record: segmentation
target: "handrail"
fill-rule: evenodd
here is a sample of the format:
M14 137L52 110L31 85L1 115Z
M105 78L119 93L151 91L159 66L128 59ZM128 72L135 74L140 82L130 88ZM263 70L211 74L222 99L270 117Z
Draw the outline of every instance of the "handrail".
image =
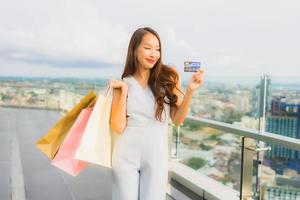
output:
M268 132L265 132L261 133L257 130L246 128L239 127L239 126L213 120L206 119L192 116L187 116L186 119L190 121L199 123L201 125L219 130L225 131L233 134L242 136L255 139L256 140L263 141L268 143L275 144L291 149L298 151L300 151L300 139L293 138L272 133Z

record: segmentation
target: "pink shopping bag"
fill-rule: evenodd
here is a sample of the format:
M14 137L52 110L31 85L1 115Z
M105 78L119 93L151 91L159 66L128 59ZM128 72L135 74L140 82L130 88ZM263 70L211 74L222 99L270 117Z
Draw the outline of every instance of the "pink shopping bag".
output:
M73 176L77 176L87 165L88 164L87 162L75 159L74 156L80 144L81 139L84 132L85 127L92 112L93 108L89 106L88 108L82 110L74 123L65 139L62 144L54 159L52 160L51 164L68 173Z

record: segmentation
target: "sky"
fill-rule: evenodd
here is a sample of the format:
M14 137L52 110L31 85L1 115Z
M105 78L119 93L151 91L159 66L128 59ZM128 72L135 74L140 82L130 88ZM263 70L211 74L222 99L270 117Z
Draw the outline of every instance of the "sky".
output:
M289 77L284 80L300 80L300 11L300 1L292 0L189 0L182 1L176 0L154 0L150 1L132 0L112 0L108 1L100 0L25 0L27 1L13 0L8 1L0 0L0 76L32 76L92 78L99 77L120 78L124 65L129 41L132 34L137 28L148 26L153 28L159 33L162 43L162 62L176 67L183 79L191 78L191 73L183 73L183 61L201 61L206 79L218 79L229 78L237 81L249 76L256 77L267 74L274 78Z

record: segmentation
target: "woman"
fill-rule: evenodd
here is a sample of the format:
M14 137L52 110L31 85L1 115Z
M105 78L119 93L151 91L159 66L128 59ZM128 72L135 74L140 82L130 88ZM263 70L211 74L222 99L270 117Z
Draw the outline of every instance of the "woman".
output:
M168 121L169 117L176 126L182 124L188 112L194 91L203 84L203 71L199 70L195 72L189 82L185 95L181 91L180 77L174 68L167 66L162 63L161 41L157 33L149 27L137 29L133 34L130 41L128 49L126 63L122 76L122 80L111 80L110 84L113 89L114 87L111 113L110 124L112 129L119 134L114 146L112 162L112 194L113 200L164 200L166 195L166 191L168 172L168 140L167 142Z

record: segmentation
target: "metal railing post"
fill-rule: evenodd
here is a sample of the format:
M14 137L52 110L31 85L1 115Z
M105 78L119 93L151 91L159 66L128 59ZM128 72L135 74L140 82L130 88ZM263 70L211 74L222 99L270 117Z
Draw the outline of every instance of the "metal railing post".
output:
M242 136L241 157L241 167L240 188L240 200L248 200L260 198L260 195L257 195L257 191L255 187L254 194L252 191L252 187L253 167L253 160L254 156L262 152L271 150L271 147L257 147L255 140L251 138L243 137ZM259 160L256 161L259 162Z
M254 144L255 141L253 139L245 137L242 137L241 157L241 168L240 187L240 200L251 200L252 198L252 185L253 165L253 156L254 156L256 152L251 149L251 148Z

